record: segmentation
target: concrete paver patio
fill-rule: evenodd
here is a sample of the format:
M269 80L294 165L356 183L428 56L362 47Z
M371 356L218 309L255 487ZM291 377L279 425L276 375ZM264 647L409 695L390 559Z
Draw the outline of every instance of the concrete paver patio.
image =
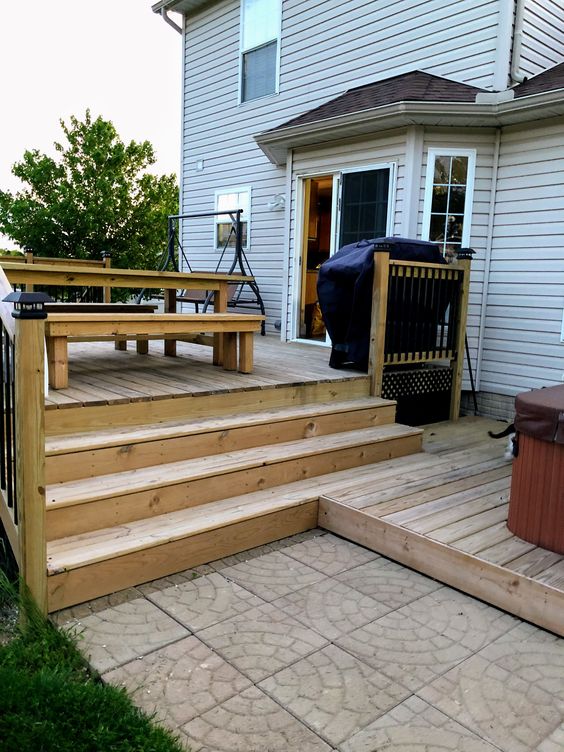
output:
M325 750L355 752L560 752L564 749L564 640L338 537L316 530L56 613L57 623L81 632L80 647L107 682L126 687L136 703L176 733L192 752L314 752Z

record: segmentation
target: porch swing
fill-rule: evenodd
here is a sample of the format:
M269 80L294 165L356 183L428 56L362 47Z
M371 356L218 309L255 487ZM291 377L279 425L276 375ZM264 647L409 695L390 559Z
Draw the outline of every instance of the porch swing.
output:
M258 310L262 315L266 315L264 303L243 246L241 214L243 209L225 211L205 213L174 215L168 216L168 241L166 255L159 271L164 271L171 267L173 271L179 271L178 259L182 258L184 269L189 272L198 271L193 269L184 251L179 232L180 220L199 219L228 215L231 223L228 235L224 241L220 257L215 268L215 273L240 274L249 280L228 285L228 308ZM195 312L205 313L214 301L214 291L184 289L177 294L177 302L194 304ZM266 335L264 320L261 326L261 335ZM230 260L227 254L233 248L233 255ZM249 290L253 295L248 295Z

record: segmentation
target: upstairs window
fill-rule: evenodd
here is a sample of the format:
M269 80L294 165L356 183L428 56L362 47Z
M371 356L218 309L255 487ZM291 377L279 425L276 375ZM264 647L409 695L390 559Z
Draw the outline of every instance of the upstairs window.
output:
M281 0L242 0L241 41L241 101L244 102L256 99L277 92L277 83L281 4Z
M470 231L476 152L472 150L449 150L429 149L423 221L423 238L437 243L445 256L453 256L460 247L468 247L470 240Z
M226 212L235 211L240 209L244 212L241 215L241 223L242 245L244 249L248 248L250 206L250 187L243 188L223 189L216 191L215 196L215 212ZM232 232L233 223L229 214L224 214L215 217L215 245L217 249L222 250L226 244L230 247L235 247L235 231Z

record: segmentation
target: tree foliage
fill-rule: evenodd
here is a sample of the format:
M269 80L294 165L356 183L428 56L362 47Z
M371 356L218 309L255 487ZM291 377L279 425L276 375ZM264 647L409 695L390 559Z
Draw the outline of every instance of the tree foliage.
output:
M156 176L146 170L156 162L152 145L148 141L123 143L112 123L99 117L93 120L88 109L83 122L72 115L69 125L60 120L66 143L55 143L57 160L35 150L25 152L22 160L13 166L12 171L23 183L24 188L15 194L0 190L0 231L34 255L99 260L104 252L112 253L112 266L153 269L166 244L167 216L178 211L178 190L175 175Z

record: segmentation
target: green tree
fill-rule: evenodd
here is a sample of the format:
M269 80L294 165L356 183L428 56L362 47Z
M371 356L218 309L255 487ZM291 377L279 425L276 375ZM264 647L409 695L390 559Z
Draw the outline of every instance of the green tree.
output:
M176 213L178 206L178 189L175 175L156 176L146 170L155 163L154 149L148 141L123 143L112 123L99 117L93 120L88 109L83 122L72 115L69 125L60 120L66 143L55 143L58 158L54 159L36 150L26 151L22 160L13 166L12 171L23 183L24 188L15 194L0 190L0 231L11 238L23 248L37 255L98 260L104 251L112 253L112 265L125 268L156 268L157 261L166 245L167 215Z

